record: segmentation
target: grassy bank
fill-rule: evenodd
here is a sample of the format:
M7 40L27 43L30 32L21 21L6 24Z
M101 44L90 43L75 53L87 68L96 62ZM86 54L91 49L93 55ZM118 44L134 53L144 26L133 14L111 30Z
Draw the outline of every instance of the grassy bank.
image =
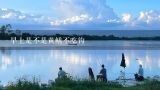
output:
M9 83L6 87L1 87L0 90L160 90L160 82L156 81L145 81L145 83L141 85L138 85L130 87L123 87L120 85L116 83L110 82L107 83L94 81L80 80L73 80L66 78L64 79L57 79L53 85L42 85L38 80L34 79L31 81L24 79L19 79L15 82L13 82Z

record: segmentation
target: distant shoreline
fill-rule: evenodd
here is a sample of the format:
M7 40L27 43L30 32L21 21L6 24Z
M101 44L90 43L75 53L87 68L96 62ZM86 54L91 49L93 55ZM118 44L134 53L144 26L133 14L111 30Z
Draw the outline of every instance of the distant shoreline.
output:
M20 33L22 34L10 33L11 34L6 33L4 34L0 33L0 40L11 40L12 37L16 37L17 40L20 40L21 37L23 40L26 40L26 38L30 37L32 41L33 40L36 38L39 40L42 40L40 39L45 37L46 39L47 40L51 38L58 38L56 37L60 38L59 37L63 40L67 38L77 38L81 37L85 39L86 40L137 40L142 41L140 40L151 41L158 41L160 40L160 36L155 36L147 37L141 36L143 37L120 37L112 35L78 35L74 34L70 35L61 34L45 35L36 35L28 33Z

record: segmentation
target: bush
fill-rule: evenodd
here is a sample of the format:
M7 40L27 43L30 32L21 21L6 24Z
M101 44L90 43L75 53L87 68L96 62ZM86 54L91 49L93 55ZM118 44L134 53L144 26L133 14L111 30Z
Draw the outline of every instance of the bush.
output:
M75 81L70 78L65 77L63 78L57 78L55 81L55 86L58 87L69 87L70 88L76 85L76 81Z
M50 90L71 90L73 89L61 87L55 87Z
M39 79L33 78L33 80L29 80L22 78L20 80L19 78L16 82L12 82L8 84L5 88L0 88L0 90L160 90L160 82L158 81L145 81L145 83L130 87L123 87L120 85L116 83L112 82L106 82L108 83L104 82L93 81L83 80L74 80L70 78L60 78L56 79L56 81L55 85L52 86L47 84L41 85L40 85L41 83L37 80Z
M20 78L22 79L18 79L17 82L13 83L13 82L10 83L6 86L6 90L40 90L40 86L38 80L35 79L35 78L31 81L28 80L24 78Z

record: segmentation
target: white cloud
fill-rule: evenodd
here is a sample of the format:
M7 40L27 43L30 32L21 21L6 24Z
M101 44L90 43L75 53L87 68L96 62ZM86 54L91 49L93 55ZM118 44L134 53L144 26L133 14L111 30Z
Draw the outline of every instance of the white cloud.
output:
M32 15L20 12L21 11L17 11L12 9L7 9L3 8L1 9L0 10L0 20L4 20L12 23L12 22L16 23L20 22L18 23L29 23L27 24L31 23L29 24L37 22L38 23L45 23L49 21L49 18L44 16L38 15Z
M160 24L160 19L159 15L160 17L160 12L151 10L149 11L144 11L140 12L138 19L139 22L144 22L148 24L151 23L159 22Z
M98 3L98 1L96 0L99 5L96 5L95 2L89 1L79 1L81 3L83 2L85 4L86 2L90 2L91 7L79 4L81 6L76 6L78 2L78 1L72 0L60 0L62 1L66 1L62 3L72 3L73 5L73 9L77 8L77 13L74 9L72 14L62 18L54 19L53 18L41 15L35 15L24 13L11 9L4 9L6 8L0 9L0 24L4 24L9 23L13 25L17 24L17 28L21 29L21 26L23 29L27 29L24 26L30 27L30 29L36 28L41 29L44 27L46 29L50 28L51 29L88 29L92 30L92 29L96 30L101 29L101 30L114 29L112 30L119 29L137 29L137 30L141 29L145 30L146 29L160 29L160 11L156 11L152 10L148 11L141 11L137 17L133 17L133 15L129 13L126 13L122 14L122 17L117 17L116 15L111 8L109 8L106 4L102 4L102 2L103 0ZM91 9L89 8L93 8L94 9L93 12ZM100 8L99 9L95 9L96 8ZM62 11L59 11L62 13L63 9ZM87 9L88 7L89 9L89 10Z
M21 19L25 19L27 17L25 15L21 15L17 17L20 19L21 21Z
M11 24L14 29L26 29L24 30L28 29L30 30L37 29L49 29L50 27L50 21L51 19L49 17L41 15L36 15L24 13L20 11L18 11L11 9L2 8L1 10L0 8L0 25L5 24L9 24L7 23Z
M56 0L53 5L54 13L61 16L61 17L56 20L53 20L49 23L54 26L56 25L56 26L76 24L84 24L86 27L91 25L86 25L89 24L95 24L96 26L101 24L112 23L118 22L119 24L118 16L114 13L113 9L109 7L106 3L106 0ZM100 27L102 26L97 26Z
M91 17L103 20L108 19L113 19L117 18L117 16L114 12L113 9L106 5L106 0L58 0L54 3L53 7L54 9L54 13L56 13L60 15L61 15L62 18L70 18L75 16L86 15L90 16Z
M120 23L122 21L115 19L109 19L105 21L108 23Z
M49 23L52 25L57 25L55 26L60 25L71 24L80 23L84 23L92 20L92 17L90 17L87 15L82 15L78 16L74 16L70 18L67 18L63 20L64 19L60 20L54 20Z
M9 14L2 15L1 18L3 19L7 19L11 17L12 15L12 13L7 13Z
M3 8L1 9L0 10L0 18L3 19L13 19L19 15L19 12L17 11L12 10L14 9L7 9Z
M122 21L127 23L131 21L132 15L128 13L124 13L123 15L122 13Z
M124 22L124 25L120 27L127 26L127 28L134 29L140 30L138 29L145 30L154 30L152 29L156 30L160 30L160 16L159 18L160 14L160 11L157 11L152 10L148 11L142 11L138 13L140 14L136 17L132 17L134 16L131 14L126 13L122 14L122 22Z

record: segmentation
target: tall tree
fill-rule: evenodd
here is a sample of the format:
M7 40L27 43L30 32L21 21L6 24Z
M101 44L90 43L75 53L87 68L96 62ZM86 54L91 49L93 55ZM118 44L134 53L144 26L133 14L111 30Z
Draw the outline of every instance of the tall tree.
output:
M9 24L5 24L7 25L2 25L0 28L1 33L4 34L9 31L11 31L9 30L13 27Z

